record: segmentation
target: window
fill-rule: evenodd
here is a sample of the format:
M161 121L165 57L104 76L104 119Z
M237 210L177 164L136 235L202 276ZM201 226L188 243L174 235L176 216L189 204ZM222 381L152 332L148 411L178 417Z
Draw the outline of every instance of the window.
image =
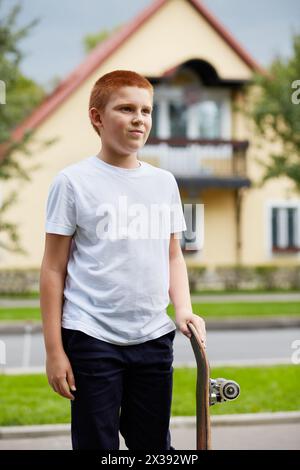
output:
M151 115L152 115L152 125L149 137L157 137L158 135L158 106L156 102L153 102L153 107Z
M272 252L300 251L299 228L299 207L287 206L280 206L278 207L274 206L271 210L271 225L272 227L271 233Z
M187 109L185 105L179 102L171 102L169 105L169 115L171 131L171 137L187 137Z
M210 139L219 138L221 134L221 119L220 106L216 101L208 100L198 103L197 107L198 135L201 138L205 138Z
M167 138L178 137L190 139L216 139L220 138L227 139L231 139L231 102L229 90L225 89L213 88L207 89L199 85L194 92L192 101L190 97L189 89L182 86L164 86L155 86L155 96L156 104L153 109L152 120L153 121L151 135L163 138Z

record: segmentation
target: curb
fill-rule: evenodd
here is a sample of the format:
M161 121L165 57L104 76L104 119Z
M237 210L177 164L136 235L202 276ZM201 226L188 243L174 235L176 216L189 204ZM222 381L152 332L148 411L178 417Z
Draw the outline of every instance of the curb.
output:
M251 413L228 415L217 415L211 416L211 424L213 427L224 426L241 426L275 424L283 424L300 423L300 412L296 411L297 412L277 412L255 413ZM170 428L176 428L183 427L187 428L196 426L196 417L173 417L170 422Z
M255 318L243 317L228 317L223 319L215 318L205 319L206 329L211 331L220 330L248 330L286 328L300 327L300 317L296 316L283 316L269 317L267 316ZM41 333L43 330L41 321L22 321L8 322L0 321L0 334L8 334Z
M296 411L294 412L282 412L256 413L243 414L231 415L221 415L212 417L212 424L216 426L225 426L262 425L271 424L269 425L279 424L283 424L300 423L300 412Z
M43 331L42 327L42 323L39 321L10 321L12 322L6 321L1 321L0 324L0 334L14 334L35 333L40 333Z
M267 359L228 360L224 361L220 360L215 360L210 361L211 368L236 367L268 367L284 365L293 365L291 359L287 358L277 358L273 359L265 358ZM23 375L46 374L46 370L45 366L16 367L4 367L0 365L0 377L6 375L6 376L15 375ZM179 368L191 368L195 369L197 366L195 361L173 361L173 365L174 369Z
M32 438L45 437L70 435L71 429L71 424L57 424L53 425L45 424L43 425L37 425L15 426L6 426L0 427L0 440L7 439Z
M300 412L285 412L261 413L211 416L211 423L213 427L224 426L228 426L263 425L268 424L272 425L279 424L283 424L300 423ZM58 436L69 436L71 431L71 424L57 424L53 425L45 424L43 425L17 426L6 426L0 427L0 440L8 439L31 438ZM179 428L195 428L196 424L196 417L173 417L170 421L170 429Z

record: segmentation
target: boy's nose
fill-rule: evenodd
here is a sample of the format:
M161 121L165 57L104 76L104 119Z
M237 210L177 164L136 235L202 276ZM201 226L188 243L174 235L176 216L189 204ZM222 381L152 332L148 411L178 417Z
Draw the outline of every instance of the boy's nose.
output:
M140 115L136 115L135 117L134 115L133 122L137 123L141 123L139 122L143 123L143 117Z
M137 127L138 126L142 124L143 124L143 120L141 119L136 119L134 120L133 121L133 125Z

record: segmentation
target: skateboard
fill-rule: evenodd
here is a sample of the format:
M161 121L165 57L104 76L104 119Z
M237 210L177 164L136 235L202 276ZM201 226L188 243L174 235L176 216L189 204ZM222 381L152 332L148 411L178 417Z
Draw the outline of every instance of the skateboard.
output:
M214 379L210 379L210 368L206 353L202 343L198 332L193 324L189 322L188 326L192 334L190 339L197 365L196 405L196 440L197 450L211 450L211 436L210 413L209 407L216 403L236 399L240 393L240 387L235 381L222 378Z

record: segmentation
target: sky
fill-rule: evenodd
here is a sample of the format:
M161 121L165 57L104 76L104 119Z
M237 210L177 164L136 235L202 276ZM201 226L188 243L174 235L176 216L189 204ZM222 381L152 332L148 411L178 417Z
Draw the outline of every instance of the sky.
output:
M111 29L132 19L153 1L151 0L20 0L22 8L17 21L18 26L23 26L29 23L35 18L39 19L39 23L32 29L28 37L20 43L25 56L20 67L25 74L50 90L54 79L62 79L76 67L84 59L83 37L88 34L98 32L104 29ZM209 9L260 65L266 67L276 55L287 57L291 54L292 46L292 35L300 32L300 0L202 0L203 4ZM4 14L19 0L3 0L0 6L0 15Z

